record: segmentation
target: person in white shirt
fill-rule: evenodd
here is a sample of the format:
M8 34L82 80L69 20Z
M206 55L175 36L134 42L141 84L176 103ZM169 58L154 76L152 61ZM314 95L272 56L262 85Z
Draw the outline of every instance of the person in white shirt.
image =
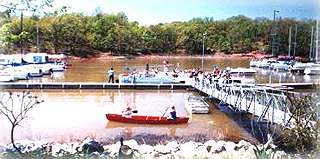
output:
M108 73L107 71L108 75L109 79L108 78L108 83L112 82L113 84L114 82L114 73L115 73L112 67L111 67L109 71L108 69Z

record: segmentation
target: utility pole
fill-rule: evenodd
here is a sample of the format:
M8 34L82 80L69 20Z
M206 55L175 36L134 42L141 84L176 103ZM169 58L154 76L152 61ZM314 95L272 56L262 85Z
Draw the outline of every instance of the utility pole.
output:
M288 51L288 57L290 57L291 49L291 32L292 28L290 25L289 30L289 37L288 42L289 40Z
M294 42L294 51L293 49L294 53L293 51L293 57L295 57L296 53L297 39L297 24L295 25L295 29Z
M313 37L314 39L313 31L314 33L313 29L314 29L312 25L311 32L310 46L309 55L309 61L313 61L313 39L314 41Z

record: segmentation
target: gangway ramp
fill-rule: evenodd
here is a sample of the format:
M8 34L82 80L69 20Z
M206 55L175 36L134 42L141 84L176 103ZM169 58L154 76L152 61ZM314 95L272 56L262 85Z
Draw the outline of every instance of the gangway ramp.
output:
M197 90L208 95L210 97L217 99L222 102L230 106L233 110L246 111L258 117L258 120L262 120L264 119L276 124L287 125L290 120L292 115L289 110L289 105L291 104L286 95L284 91L264 86L233 84L222 84L214 83L210 84L203 82L202 83L198 82L194 86Z

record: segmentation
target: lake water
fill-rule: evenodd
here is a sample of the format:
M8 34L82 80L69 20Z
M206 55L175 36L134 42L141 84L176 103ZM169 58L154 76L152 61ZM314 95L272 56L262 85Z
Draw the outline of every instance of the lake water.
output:
M168 61L171 64L176 65L179 63L180 67L183 69L201 68L201 58L179 57L181 58L173 57L159 57L157 58L139 58L128 60L130 59L121 59L99 60L90 59L86 60L72 60L67 62L72 65L72 66L64 72L59 72L55 73L51 76L45 76L41 78L34 78L28 81L32 83L35 82L106 82L107 80L106 73L109 68L113 67L116 73L116 80L119 74L124 72L126 68L134 68L142 71L147 63L152 67L162 68L162 64L164 60ZM267 70L261 69L257 69L257 74L252 78L256 79L257 83L270 83L293 82L309 82L320 83L320 75L308 75L294 74L287 72L278 72ZM241 67L249 67L249 59L245 58L225 58L227 59L220 58L204 57L204 70L208 71L212 71L213 65L217 65L221 68L232 67L232 68Z
M29 118L22 122L22 127L17 127L16 135L16 139L44 140L48 141L65 142L84 139L86 137L94 137L101 140L114 137L121 135L125 135L130 138L135 135L144 134L165 135L183 137L183 136L200 135L205 136L209 139L236 140L244 139L254 141L251 135L238 125L226 115L215 108L207 115L192 115L188 124L176 125L151 125L127 124L108 121L105 116L106 113L119 113L128 105L136 106L138 114L155 115L162 116L168 106L176 106L178 116L186 116L188 115L184 107L184 100L185 96L191 95L192 92L183 91L155 90L97 90L39 90L32 93L41 96L45 102L40 104L30 113ZM2 117L0 121L2 121L0 127L0 142L9 142L9 137L10 129L7 121Z
M88 136L100 139L115 137L119 135L127 135L128 137L145 133L150 134L176 136L186 136L195 134L199 134L207 137L211 139L218 139L233 140L244 139L254 141L253 137L224 113L214 108L209 115L193 115L188 124L164 126L158 125L158 126L117 123L115 122L110 122L105 118L105 114L109 112L119 113L125 106L130 105L136 106L138 110L138 114L159 115L163 114L165 109L169 106L176 105L179 116L186 116L187 114L184 108L184 97L193 93L185 91L153 90L33 90L33 93L42 97L46 101L38 106L30 113L30 117L16 130L16 139L45 140L63 142L83 139ZM71 67L64 72L59 72L55 73L51 76L45 76L41 78L34 78L28 81L21 81L30 83L41 82L103 82L107 81L106 72L112 66L118 76L126 67L143 69L147 63L152 67L155 66L161 67L164 59L175 65L178 63L182 69L201 68L201 58L170 58L162 57L160 58L138 58L130 60L125 59L95 60L77 60L69 61ZM259 69L255 77L258 83L281 82L314 82L319 83L319 76L314 76L296 75L289 73L277 73ZM249 67L249 59L226 59L204 58L204 70L211 71L213 65L218 65L222 68L229 67ZM0 142L9 142L9 125L3 117L0 117Z

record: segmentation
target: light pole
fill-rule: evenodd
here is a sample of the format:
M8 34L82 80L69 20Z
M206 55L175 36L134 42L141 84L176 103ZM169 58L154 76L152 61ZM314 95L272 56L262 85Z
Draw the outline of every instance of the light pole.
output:
M205 46L204 42L205 44L205 39L206 33L203 33L203 37L202 41L203 39L202 48L202 71L204 71L204 52Z

